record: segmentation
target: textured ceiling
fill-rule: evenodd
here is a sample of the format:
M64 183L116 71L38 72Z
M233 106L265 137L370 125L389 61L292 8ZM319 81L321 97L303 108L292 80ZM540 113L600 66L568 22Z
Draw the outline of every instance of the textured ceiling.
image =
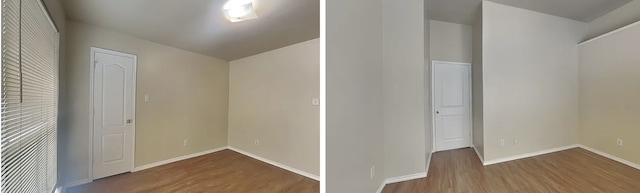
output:
M633 0L489 0L494 2L548 14L575 20L585 22L589 22L606 14ZM427 12L430 19L463 24L472 24L482 0L427 0Z
M319 37L319 0L253 0L259 19L231 23L225 18L222 7L227 0L63 0L64 7L68 18L74 20L122 32L143 39L195 52L230 61L301 42Z

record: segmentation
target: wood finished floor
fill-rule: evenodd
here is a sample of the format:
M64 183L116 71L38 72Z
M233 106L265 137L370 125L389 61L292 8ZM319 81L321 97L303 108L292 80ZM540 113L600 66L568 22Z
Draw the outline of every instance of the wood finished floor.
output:
M157 167L137 172L118 175L97 180L91 183L71 188L65 192L72 193L143 193L158 192L162 193L195 192L229 193L319 193L319 182L251 158L230 150L224 150L217 152Z
M576 148L559 152L483 167L474 150L470 148L434 153L427 177L409 181L390 184L383 189L383 193L495 193L636 193L640 193L640 170L624 165L580 148Z

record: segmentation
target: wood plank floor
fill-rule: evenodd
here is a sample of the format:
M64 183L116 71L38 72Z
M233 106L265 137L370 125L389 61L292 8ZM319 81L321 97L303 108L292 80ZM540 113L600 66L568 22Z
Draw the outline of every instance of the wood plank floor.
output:
M456 150L434 153L432 157L430 168L427 177L410 181L396 183L385 186L383 193L450 193L513 193L517 192L530 193L640 193L640 171L580 148L576 148L559 152L508 162L483 167L474 150L470 148Z
M97 180L91 183L71 188L66 191L72 193L109 193L168 192L201 192L224 193L319 193L319 182L291 172L254 159L230 150L221 151L133 173L128 173Z

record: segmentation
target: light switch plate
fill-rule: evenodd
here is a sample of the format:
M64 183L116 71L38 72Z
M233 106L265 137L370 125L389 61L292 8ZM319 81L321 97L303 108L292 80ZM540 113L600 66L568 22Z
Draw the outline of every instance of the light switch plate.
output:
M313 98L312 101L312 105L315 106L319 106L319 99L317 98Z
M373 179L375 177L376 171L375 165L371 167L370 170L370 178Z
M150 101L150 97L149 94L145 94L147 95L144 95L144 100L145 102L149 102Z

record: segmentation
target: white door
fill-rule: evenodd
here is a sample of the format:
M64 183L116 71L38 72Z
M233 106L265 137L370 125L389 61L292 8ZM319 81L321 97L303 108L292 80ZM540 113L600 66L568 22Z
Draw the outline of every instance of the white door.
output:
M118 174L132 171L133 167L134 117L135 76L136 60L136 56L102 49L92 48L92 57L94 62L93 87L93 105L94 109L93 124L93 179L96 179Z
M435 126L435 147L436 151L440 151L468 147L471 145L471 141L470 105L470 64L442 62L433 62L433 94Z

